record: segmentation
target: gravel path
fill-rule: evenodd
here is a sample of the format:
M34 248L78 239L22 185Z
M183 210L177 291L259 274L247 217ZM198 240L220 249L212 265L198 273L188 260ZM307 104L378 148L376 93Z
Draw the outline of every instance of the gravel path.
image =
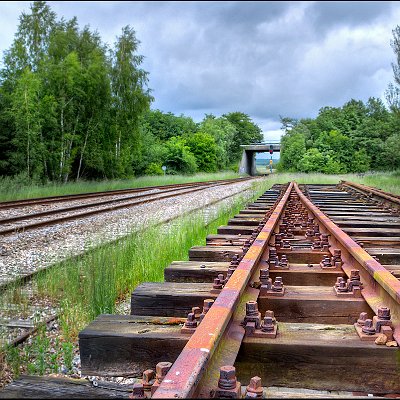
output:
M219 199L239 193L251 187L253 181L247 181L214 187L173 198L158 201L129 208L125 208L106 213L66 222L60 224L11 235L1 238L0 247L0 285L4 284L15 279L35 272L52 264L81 253L100 244L118 239L152 222L162 222L178 216L185 212L205 206Z

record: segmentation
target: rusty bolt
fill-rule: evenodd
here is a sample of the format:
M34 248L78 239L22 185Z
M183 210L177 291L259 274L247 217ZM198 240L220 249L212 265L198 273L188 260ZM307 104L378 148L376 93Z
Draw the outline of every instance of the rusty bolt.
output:
M271 289L273 290L271 291L281 292L283 290L283 286L282 279L281 277L276 277Z
M222 289L223 286L222 283L218 277L216 278L214 278L213 289Z
M156 366L156 378L158 383L161 383L164 378L167 374L172 365L172 363L168 362L159 362Z
M348 290L348 288L346 282L343 280L339 282L339 286L337 288L338 291L341 292L347 292Z
M258 303L255 301L249 301L247 302L246 303L246 316L253 316L258 314Z
M339 286L342 281L344 281L344 278L342 277L337 277L337 279L335 285L337 287Z
M188 313L187 319L185 323L185 327L190 328L196 328L197 326L197 322L195 318L195 314L191 312L192 313Z
M378 307L378 311L377 315L379 319L386 320L391 320L390 309L386 307Z
M230 265L227 272L227 276L226 280L227 280L231 277L235 270L236 269L231 266Z
M265 332L269 332L274 330L274 328L273 319L269 316L265 316L263 322L261 326L261 330Z
M360 275L359 270L351 270L350 279L351 280L360 280Z
M246 388L246 397L250 394L254 395L252 397L258 398L262 398L263 393L263 389L261 383L261 378L257 376L250 378L250 382L249 384Z
M373 321L370 319L366 319L363 326L362 327L362 332L366 334L371 335L375 334L376 331L374 327L373 326Z
M140 399L145 398L144 391L144 387L142 383L135 383L133 386L133 390L129 397L131 399Z
M201 308L199 307L192 307L192 312L195 316L195 318L199 318L199 317L201 313Z
M212 299L205 299L203 303L203 313L206 314L209 310L210 309L214 302L214 300Z
M365 312L361 312L358 321L357 319L357 324L360 326L364 326L365 322L367 319L367 313Z
M221 389L229 390L237 388L236 387L237 380L236 377L236 371L234 366L222 366L220 369L220 377L218 383L218 387Z
M155 379L155 374L154 370L150 369L143 371L142 383L143 385L144 391L150 391Z
M269 278L269 269L260 269L260 274L259 279L262 284L265 284Z
M274 320L275 319L274 314L275 313L271 310L267 310L265 313L265 317L270 317Z

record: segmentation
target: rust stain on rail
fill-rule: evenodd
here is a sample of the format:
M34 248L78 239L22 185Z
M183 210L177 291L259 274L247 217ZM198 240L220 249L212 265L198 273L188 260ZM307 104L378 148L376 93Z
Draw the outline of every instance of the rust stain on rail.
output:
M238 266L197 329L193 334L164 379L154 394L155 398L179 398L192 397L203 375L214 352L232 317L234 311L246 287L256 265L263 251L268 244L268 240L273 230L293 187L291 182L284 195L255 241L241 261Z

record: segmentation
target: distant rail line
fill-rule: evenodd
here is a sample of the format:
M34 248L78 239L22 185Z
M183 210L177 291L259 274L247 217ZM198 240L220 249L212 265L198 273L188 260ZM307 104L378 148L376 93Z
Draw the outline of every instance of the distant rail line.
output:
M79 200L94 199L102 198L112 196L128 195L132 194L132 196L119 197L111 199L63 207L40 212L32 211L15 216L0 219L0 235L4 235L22 232L94 215L112 211L123 208L136 206L147 203L178 196L203 190L207 188L231 184L255 178L242 178L182 184L158 186L130 189L116 190L101 192L40 198L6 202L0 203L0 210L42 205L49 205L61 202L75 202ZM57 217L48 219L43 219L44 217L62 215ZM33 219L37 219L36 222L28 223L24 222ZM86 209L92 209L82 212L75 212ZM151 191L151 193L144 193Z

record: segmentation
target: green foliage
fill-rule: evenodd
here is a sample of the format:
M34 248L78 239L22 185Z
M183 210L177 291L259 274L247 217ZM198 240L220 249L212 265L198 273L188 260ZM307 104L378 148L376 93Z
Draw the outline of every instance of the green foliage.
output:
M238 161L242 154L242 150L239 146L245 144L258 143L262 141L263 137L261 129L255 124L247 114L240 112L233 112L222 115L234 126L236 130L233 135L231 143L229 147L229 162Z
M353 154L352 163L352 171L354 172L358 172L362 173L368 171L370 167L370 164L371 158L367 153L365 149L360 149L362 150L357 151Z
M298 162L297 169L302 172L315 172L320 171L324 168L325 160L324 156L319 150L315 148L311 148L304 153L302 157Z
M234 136L238 133L237 132L236 127L224 117L217 118L212 115L206 115L199 127L199 131L206 133L214 137L215 142L217 146L216 151L216 164L218 169L226 169L231 162L230 150L232 146Z
M280 168L291 171L295 171L306 149L305 144L305 137L303 133L292 130L287 133L282 137L281 142L281 147Z
M208 172L217 172L217 146L214 137L206 133L198 132L191 136L187 139L187 143L191 151L195 157L197 165L199 171Z
M400 121L396 113L389 111L380 99L370 98L366 103L352 99L341 107L325 107L320 109L318 116L314 119L303 119L296 121L286 129L286 133L282 138L281 162L278 170L311 172L310 171L330 173L365 172L371 168L378 169L386 169L399 168L397 161L400 157L394 155L399 151L397 146L398 140L395 133ZM388 162L387 159L394 159L394 162ZM292 120L288 117L286 122Z
M197 168L196 158L190 150L190 147L186 143L185 139L178 137L171 137L165 144L165 148L164 163L167 167L167 173L186 173L191 174L196 172Z
M154 162L149 164L148 165L145 171L146 176L147 175L163 175L164 173L164 171L162 169L162 165Z

